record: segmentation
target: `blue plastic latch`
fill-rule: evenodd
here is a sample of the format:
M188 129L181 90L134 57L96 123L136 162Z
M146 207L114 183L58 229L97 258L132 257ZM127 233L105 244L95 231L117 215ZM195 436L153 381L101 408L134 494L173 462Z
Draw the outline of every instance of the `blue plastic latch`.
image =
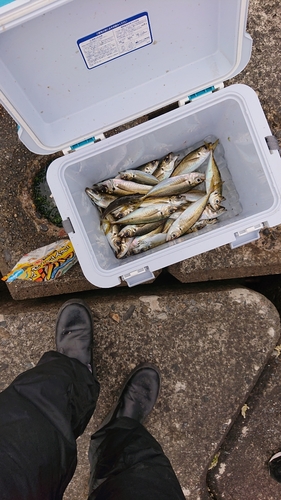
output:
M100 134L94 137L92 137L72 145L65 149L63 149L63 153L66 154L72 153L76 151L78 149L86 146L89 144L95 143L105 139L105 137L103 133Z
M96 138L94 137L90 137L92 138L89 138L85 140L75 144L71 146L70 145L70 150L72 151L84 146L90 143L92 143L96 141Z
M8 4L13 2L15 0L0 0L0 7L2 7Z
M204 97L207 94L209 94L224 88L224 84L223 83L219 83L219 84L208 87L192 94L178 101L178 105L179 107L187 104L193 101L198 98Z
M215 86L212 86L197 92L193 94L188 96L188 99L191 101L197 98L206 94L214 91L215 90Z

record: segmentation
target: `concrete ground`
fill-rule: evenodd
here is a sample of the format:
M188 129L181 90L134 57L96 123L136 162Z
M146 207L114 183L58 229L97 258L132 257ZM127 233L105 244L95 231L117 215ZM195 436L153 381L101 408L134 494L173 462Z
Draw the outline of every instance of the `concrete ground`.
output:
M90 436L109 409L126 374L138 363L145 360L159 364L163 377L163 388L158 402L146 426L160 442L172 463L188 500L224 499L233 500L277 500L281 494L281 486L269 477L267 463L270 456L281 448L280 432L281 424L280 389L281 363L275 346L280 344L280 308L281 239L279 227L264 230L260 240L235 250L223 247L171 266L154 284L133 289L98 290L85 279L78 264L62 278L52 283L34 284L17 282L8 287L0 284L0 390L4 389L19 373L34 366L44 351L54 348L54 326L58 307L73 293L87 300L95 318L95 360L102 391L95 414L84 434L78 441L79 464L76 473L64 496L66 500L86 499L89 472L87 450ZM4 275L25 252L62 237L63 233L38 216L29 198L33 174L46 159L30 153L18 141L15 125L1 107L0 112L0 205L0 270ZM248 29L254 40L252 58L244 71L229 83L246 83L257 91L273 133L281 140L280 85L280 3L276 0L250 0ZM248 286L257 289L261 294L233 282L192 285L196 281L241 278L265 275L269 278L249 279ZM216 465L208 472L211 462L218 455ZM179 280L169 278L168 272Z
M278 312L271 302L259 293L240 286L228 285L207 286L203 284L193 287L176 284L165 288L154 285L139 287L133 290L120 289L117 295L114 291L93 291L80 294L89 304L94 315L95 329L94 357L101 386L100 396L95 414L84 434L78 441L79 454L77 471L65 495L66 500L86 499L89 470L87 455L90 434L95 430L110 408L127 373L140 362L147 361L157 364L161 370L163 381L161 394L155 408L147 422L147 427L160 442L171 461L187 499L206 500L209 496L206 478L211 462L236 421L250 393L268 363L273 363L273 351L280 337L280 322ZM3 298L0 307L0 365L1 377L0 388L4 389L17 374L34 366L44 351L54 348L54 328L57 311L67 296L34 301L16 302ZM269 409L261 440L268 440L267 446L256 447L259 460L247 463L248 455L234 459L233 469L242 462L252 470L252 478L260 474L259 498L277 498L280 486L268 478L266 463L272 453L279 445L278 441L281 418L277 411L273 414ZM211 489L218 493L217 498L234 498L241 500L241 496L232 497L232 485L222 484L217 480L214 485L210 481ZM273 404L279 405L278 379L274 379L275 394ZM249 414L255 414L255 407L250 403ZM269 497L267 493L269 486L273 496ZM249 421L248 430L250 436L251 426ZM259 409L255 418L259 419Z

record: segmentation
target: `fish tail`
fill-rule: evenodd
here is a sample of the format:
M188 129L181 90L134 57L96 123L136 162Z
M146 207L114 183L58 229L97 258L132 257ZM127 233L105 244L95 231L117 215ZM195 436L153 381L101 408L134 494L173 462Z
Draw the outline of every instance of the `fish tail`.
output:
M208 144L208 146L209 150L214 151L217 146L219 142L219 139L218 139L213 143Z

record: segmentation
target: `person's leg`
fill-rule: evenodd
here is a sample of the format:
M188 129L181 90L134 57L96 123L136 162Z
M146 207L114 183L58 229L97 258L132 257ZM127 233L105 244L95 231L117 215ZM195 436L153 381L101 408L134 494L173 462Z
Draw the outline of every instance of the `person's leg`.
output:
M1 500L60 500L66 487L73 475L76 465L76 439L84 430L94 410L99 392L99 385L89 368L93 371L91 350L92 344L92 322L88 308L81 301L65 303L59 314L56 330L56 342L59 352L51 351L43 355L36 367L18 376L10 386L0 394L0 482Z
M150 412L157 398L160 381L158 369L150 365L142 365L132 372L123 389L117 403L98 431L92 436L90 445L89 456L91 467L91 472L89 500L148 500L185 500L179 483L168 459L165 455L160 445L143 426L141 422Z

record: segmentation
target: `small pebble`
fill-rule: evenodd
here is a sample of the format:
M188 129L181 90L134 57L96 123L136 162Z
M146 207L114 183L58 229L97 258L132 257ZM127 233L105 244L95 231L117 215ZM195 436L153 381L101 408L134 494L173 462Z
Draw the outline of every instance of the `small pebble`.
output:
M11 254L9 250L5 249L4 250L4 257L6 262L9 263L11 260Z

